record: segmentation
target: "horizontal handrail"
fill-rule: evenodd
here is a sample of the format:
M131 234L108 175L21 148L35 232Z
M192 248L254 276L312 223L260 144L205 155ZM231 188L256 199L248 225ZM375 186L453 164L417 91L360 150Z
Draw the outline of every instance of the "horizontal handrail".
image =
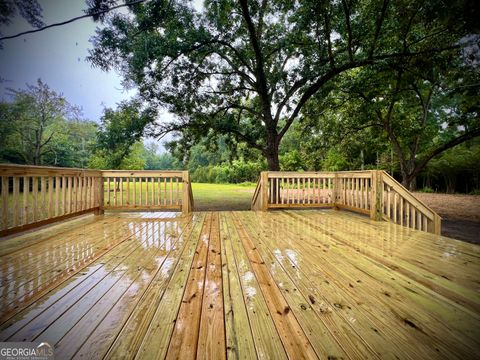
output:
M435 211L433 210L412 194L392 177L388 173L384 172L383 175L383 180L386 185L390 186L400 195L412 205L424 214L432 221L435 215Z
M9 164L0 164L0 204L0 236L3 236L91 212L102 214L104 210L175 210L187 213L193 211L193 196L188 171L128 170L97 170Z
M410 228L430 232L437 234L441 234L441 217L434 211L417 198L386 172L382 172L382 203L381 207L382 213L382 218L386 220Z
M77 176L81 175L90 176L101 176L103 171L97 170L77 168L56 167L42 166L25 165L9 164L0 164L0 176L32 176L36 175L41 176L64 176Z
M369 215L373 219L390 221L409 228L431 232L439 234L441 217L407 190L392 177L383 171L368 170L366 171L317 172L262 172L252 199L252 210L261 210L265 211L271 208L283 208L330 207L340 209L345 209Z

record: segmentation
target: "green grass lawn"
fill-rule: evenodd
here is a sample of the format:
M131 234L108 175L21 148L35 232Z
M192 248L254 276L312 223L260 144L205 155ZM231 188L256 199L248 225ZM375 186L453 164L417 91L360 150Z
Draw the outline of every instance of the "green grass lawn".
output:
M215 210L250 210L251 201L256 184L251 183L239 184L218 184L196 183L192 183L192 188L196 211Z
M192 187L195 206L195 210L199 211L214 210L250 210L251 201L256 184L252 183L232 184L220 184L198 183L192 183ZM139 183L136 184L137 200L138 204L140 190ZM174 184L173 198L176 203L176 185ZM182 199L182 186L180 183L179 195ZM110 193L111 201L113 201L113 185ZM144 198L146 188L145 183L142 186ZM130 193L133 194L133 184L130 184ZM126 192L124 189L123 199L126 203ZM170 194L168 189L167 194L167 202L168 202ZM150 193L151 195L151 185L149 185Z

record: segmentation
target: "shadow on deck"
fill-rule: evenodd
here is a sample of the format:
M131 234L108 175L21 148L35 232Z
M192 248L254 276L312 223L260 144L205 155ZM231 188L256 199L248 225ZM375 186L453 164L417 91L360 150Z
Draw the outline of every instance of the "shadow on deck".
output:
M477 358L480 348L479 246L403 227L387 222L375 222L365 217L346 212L305 210L301 211L243 212L196 212L186 216L176 213L116 213L73 220L30 233L5 239L0 244L1 315L0 320L0 341L44 341L54 346L56 358L195 358L291 358L419 358Z

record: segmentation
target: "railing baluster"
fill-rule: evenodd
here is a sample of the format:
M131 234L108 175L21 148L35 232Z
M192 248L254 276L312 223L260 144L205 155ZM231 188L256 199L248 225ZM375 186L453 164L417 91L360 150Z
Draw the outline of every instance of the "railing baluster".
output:
M137 203L137 199L136 195L137 193L136 189L137 187L136 182L136 178L133 178L133 203L132 203L134 207L135 207Z
M2 176L2 203L3 207L2 210L3 214L2 219L2 229L6 229L9 228L8 209L9 186L8 176Z
M67 179L66 176L62 176L61 185L62 199L62 203L61 201L62 207L61 214L63 215L67 213L66 204L66 196L67 182L66 184Z
M165 176L164 181L164 205L167 205L167 179Z
M126 185L126 205L129 206L130 204L130 179L128 176L126 179L127 184Z
M163 200L164 196L162 188L162 177L159 177L157 180L158 200L158 204L159 206L163 206Z
M28 211L29 191L29 177L24 175L23 180L23 208L22 225L24 225L28 224Z
M60 214L60 209L59 211L60 205L60 178L61 177L57 176L55 178L55 216L59 216Z
M45 176L41 176L41 210L40 219L44 219L46 216L47 209L46 198L46 178Z
M179 180L177 176L176 178L176 193L177 191L176 198L176 205L179 205Z
M117 205L117 179L115 176L113 179L113 201L115 208Z
M411 209L412 211L411 217L412 223L412 229L415 229L416 224L415 224L416 213L415 209L412 205Z
M148 192L149 185L148 187L149 183L149 179L147 176L145 179L145 188L146 186L145 195L145 204L146 206L150 205L148 204L149 200L149 190Z
M20 210L19 201L19 177L14 175L13 180L13 226L18 226L20 222L19 217Z
M124 205L123 196L124 192L123 181L123 177L121 177L119 178L120 192L120 205L122 206Z
M139 179L139 187L140 191L139 196L139 205L142 206L143 206L143 179L141 176Z

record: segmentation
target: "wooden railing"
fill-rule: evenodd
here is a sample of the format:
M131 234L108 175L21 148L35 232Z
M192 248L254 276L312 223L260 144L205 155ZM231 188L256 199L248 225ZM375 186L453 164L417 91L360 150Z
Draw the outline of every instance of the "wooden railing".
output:
M185 200L185 204L189 207L191 202L189 192L188 172L178 171L138 171L111 170L101 172L104 179L104 210L116 209L120 210L141 209L147 209L151 210L160 209L181 210ZM185 191L189 197L185 197Z
M381 192L382 204L380 209L382 218L385 220L394 222L400 225L414 229L421 230L437 234L441 234L441 217L412 194L386 172L381 172Z
M193 196L188 171L140 171L94 170L0 164L1 187L0 192L0 215L1 221L0 236L25 230L86 213L93 212L100 215L106 210L177 210L186 213L193 211Z
M384 171L353 171L346 172L262 172L252 199L252 210L266 210L276 208L332 207L339 209L345 209L369 215L373 219L390 221L409 228L440 234L441 220L440 216L419 200L399 183Z
M101 181L101 171L67 168L63 168L11 165L0 165L1 185L1 210L2 226L0 230L0 235L4 235L10 232L20 231L24 230L93 211L99 211L101 206L100 201L99 185Z

